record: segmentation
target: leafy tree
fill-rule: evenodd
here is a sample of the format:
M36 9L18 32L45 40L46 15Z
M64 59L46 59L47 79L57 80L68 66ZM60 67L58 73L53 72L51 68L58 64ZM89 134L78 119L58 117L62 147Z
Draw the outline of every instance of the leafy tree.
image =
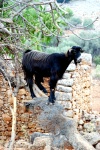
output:
M64 27L66 24L61 18L59 14L57 9L52 9L53 5L52 4L44 5L37 5L33 7L32 6L28 6L28 3L24 4L23 2L19 5L15 4L15 1L11 0L13 1L7 1L7 4L5 1L4 4L5 10L0 12L2 18L12 18L13 24L8 28L8 32L10 30L12 35L16 33L17 37L17 43L16 40L16 36L12 37L9 35L6 42L9 43L18 44L20 48L24 46L27 50L27 48L36 49L41 51L42 49L41 45L43 44L46 45L50 44L51 41L54 36L57 37L58 35L62 36L60 35L64 34L63 31ZM63 11L59 9L60 14L67 19L68 18L70 18L73 14L73 12L68 8L66 9L62 9L65 11ZM10 51L8 46L4 47L3 48L4 53L5 51L13 56L16 54L12 55L12 51L11 50ZM17 6L12 9L9 7L15 5ZM9 26L11 24L9 24L5 22L5 26ZM2 39L6 38L4 37L6 36L2 34ZM51 10L48 10L48 6L49 8ZM12 38L13 38L13 42L12 43ZM20 11L19 12L19 13L16 12ZM22 9L23 8L25 9ZM65 13L66 12L68 13Z

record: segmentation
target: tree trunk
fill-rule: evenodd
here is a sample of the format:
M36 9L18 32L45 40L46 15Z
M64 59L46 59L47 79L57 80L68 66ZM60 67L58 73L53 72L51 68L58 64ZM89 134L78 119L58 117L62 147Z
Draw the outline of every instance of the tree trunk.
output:
M16 131L16 97L13 97L13 110L11 107L12 117L12 130L10 143L9 148L9 150L13 150L15 141Z

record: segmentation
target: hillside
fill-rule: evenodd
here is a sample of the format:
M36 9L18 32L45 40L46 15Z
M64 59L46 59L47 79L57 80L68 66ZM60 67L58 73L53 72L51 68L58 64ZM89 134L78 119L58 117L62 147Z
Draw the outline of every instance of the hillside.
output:
M95 19L98 15L99 19L100 19L99 15L100 17L100 0L74 0L76 1L72 1L66 4L65 3L65 7L67 7L71 8L74 13L75 16L80 17L83 19L84 18L90 18L94 20L95 20ZM100 21L99 20L95 22L95 28L96 30L100 30Z

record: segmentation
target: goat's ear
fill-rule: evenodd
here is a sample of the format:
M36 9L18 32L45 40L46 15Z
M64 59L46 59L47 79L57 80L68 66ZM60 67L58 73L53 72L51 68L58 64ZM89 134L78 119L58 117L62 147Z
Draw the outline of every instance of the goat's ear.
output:
M70 48L67 52L67 55L65 56L70 55L71 51L71 50Z
M70 49L69 48L68 53L71 53L72 49Z

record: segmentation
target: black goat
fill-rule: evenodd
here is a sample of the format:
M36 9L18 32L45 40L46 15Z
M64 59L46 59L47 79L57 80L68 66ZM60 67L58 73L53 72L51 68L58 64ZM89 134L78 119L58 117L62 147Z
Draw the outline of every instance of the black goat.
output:
M50 88L50 95L48 99L48 105L50 101L50 103L54 103L55 99L55 88L58 80L61 79L67 67L68 67L72 60L74 60L75 65L77 65L77 63L81 62L81 59L78 58L81 56L81 52L83 52L84 51L80 48L82 47L74 46L66 53L58 53L48 54L36 51L26 50L23 55L22 66L24 73L25 79L29 87L32 98L36 97L33 91L33 74L35 77L35 82L40 89L41 90L46 93L47 92L45 88L42 86L41 82L43 82L43 77L50 77L50 84L49 82Z

